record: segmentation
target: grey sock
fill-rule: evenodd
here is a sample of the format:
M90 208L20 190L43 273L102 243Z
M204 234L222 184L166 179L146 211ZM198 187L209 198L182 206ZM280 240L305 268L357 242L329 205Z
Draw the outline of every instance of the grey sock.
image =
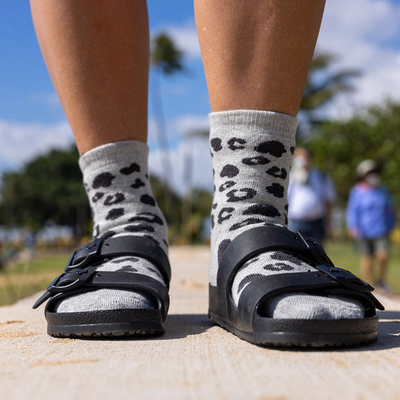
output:
M167 224L153 196L148 177L147 161L148 157L148 148L144 142L132 140L107 144L96 148L81 156L79 162L83 174L85 188L88 195L93 214L94 224L94 237L99 237L104 234L115 236L128 235L150 237L156 241L167 255L168 250L167 235ZM156 306L152 297L144 293L122 290L101 289L94 292L90 292L69 297L59 303L56 308L56 312L78 312L100 310L151 308ZM99 271L123 271L129 273L137 273L147 275L165 284L161 275L155 266L145 259L131 256L115 257L97 267Z
M295 134L297 126L297 119L288 115L274 112L247 110L235 110L237 111L218 112L210 114L210 143L213 162L215 190L211 220L212 225L210 279L211 285L216 286L216 280L219 258L229 243L242 232L258 226L273 225L286 229L288 207L286 197L290 166L295 146ZM267 314L274 318L314 319L362 318L365 310L358 301L350 299L330 298L299 293L295 295L279 295L267 304ZM232 296L236 306L243 290L249 282L262 276L286 273L304 272L314 268L289 253L274 251L264 253L246 262L237 273L232 286Z

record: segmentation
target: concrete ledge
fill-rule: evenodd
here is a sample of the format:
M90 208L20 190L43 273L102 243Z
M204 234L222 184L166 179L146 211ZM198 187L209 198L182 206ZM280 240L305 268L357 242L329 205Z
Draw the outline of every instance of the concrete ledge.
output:
M379 341L369 346L337 350L282 350L261 348L250 344L213 325L207 318L208 248L195 248L172 248L171 253L173 276L171 291L171 308L167 323L167 333L159 338L134 340L83 340L53 339L47 335L43 309L31 310L34 298L25 299L14 305L0 309L0 391L3 399L147 399L163 398L174 399L400 399L400 302L393 299L380 298L388 310L380 313Z

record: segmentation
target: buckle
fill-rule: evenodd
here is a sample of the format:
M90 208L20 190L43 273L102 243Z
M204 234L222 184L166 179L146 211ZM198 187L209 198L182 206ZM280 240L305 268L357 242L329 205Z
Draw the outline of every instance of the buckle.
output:
M96 239L92 242L82 246L80 250L74 252L69 259L65 268L65 272L54 279L52 283L48 286L46 291L35 303L33 306L34 310L55 294L74 289L84 284L97 268L88 266L86 265L90 265L96 256L98 256L104 240L102 236L101 238ZM81 261L76 264L72 264L76 256L82 249L88 251ZM65 280L69 283L62 285L58 284L65 277L69 278Z
M59 276L48 286L47 291L52 294L58 293L71 290L83 285L88 279L92 276L96 269L96 267L89 267L82 270L74 270L67 273L64 273ZM64 277L67 282L66 284L59 283Z
M65 272L68 272L77 268L83 268L87 265L91 263L95 257L99 254L99 250L100 250L104 240L101 236L101 238L95 239L94 241L83 246L82 247L81 249L84 249L89 250L88 254L85 256L83 260L76 264L72 264L73 261L75 257L80 250L74 252L70 258L69 259L65 268Z
M89 267L82 270L74 270L67 273L63 273L55 278L50 284L47 288L45 293L37 300L33 306L33 310L38 307L51 297L56 294L67 291L75 289L83 285L93 274L96 270L96 267ZM64 277L67 282L66 284L59 284Z
M302 241L305 246L309 251L312 255L315 260L319 264L323 264L328 265L333 267L334 265L333 263L328 256L323 248L316 240L311 237L301 233L301 232L297 230L296 232L298 236Z
M374 288L366 282L362 280L350 272L350 271L339 268L333 266L321 265L316 265L315 268L316 268L336 281L341 284L351 289L362 292L368 293L373 292Z

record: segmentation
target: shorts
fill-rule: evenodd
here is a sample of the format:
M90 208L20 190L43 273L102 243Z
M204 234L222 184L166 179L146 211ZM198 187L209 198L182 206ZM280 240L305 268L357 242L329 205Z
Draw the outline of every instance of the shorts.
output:
M374 238L361 238L356 241L356 247L358 252L362 255L367 255L371 256L376 254L377 252L384 251L388 252L390 245L388 237L384 237Z

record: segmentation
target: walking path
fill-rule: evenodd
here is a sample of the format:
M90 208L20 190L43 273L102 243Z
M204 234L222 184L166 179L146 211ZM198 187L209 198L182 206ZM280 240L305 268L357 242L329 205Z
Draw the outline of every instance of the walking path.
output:
M310 399L400 399L400 300L380 298L387 310L380 313L379 341L369 346L332 350L283 350L262 348L252 345L213 325L207 318L207 279L208 249L203 247L171 249L171 262L173 266L173 276L171 290L171 306L165 335L151 339L82 340L56 339L47 335L43 309L31 310L34 298L27 298L12 306L0 308L0 398L13 400L82 399L255 399L259 400Z

